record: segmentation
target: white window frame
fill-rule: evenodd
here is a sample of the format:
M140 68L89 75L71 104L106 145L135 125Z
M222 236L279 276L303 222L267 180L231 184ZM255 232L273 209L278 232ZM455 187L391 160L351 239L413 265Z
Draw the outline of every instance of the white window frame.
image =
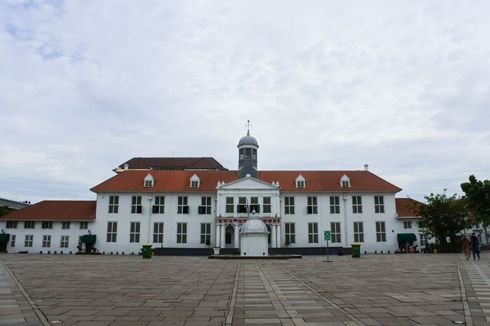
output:
M142 196L132 196L131 203L131 214L142 214Z
M307 214L318 214L318 198L315 196L308 196L307 199Z
M106 242L111 243L116 243L117 241L117 227L118 222L114 221L108 221L107 224L107 233Z
M62 235L60 241L60 248L68 248L69 244L69 236L67 235Z
M177 214L189 214L188 197L186 196L178 196L178 203L177 210ZM186 210L187 207L187 212L185 212Z
M332 222L330 223L331 237L331 242L334 243L341 243L341 223L339 222Z
M202 196L201 199L201 205L198 213L202 215L208 215L212 213L212 197L210 196Z
M24 229L35 229L35 223L36 225L35 221L25 221L24 224Z
M234 212L234 197L227 196L225 200L225 213L228 214L233 214Z
M187 242L187 223L185 222L178 222L177 225L177 239L176 243L181 244L186 244Z
M51 221L42 221L42 229L53 229L53 222Z
M10 246L13 247L15 247L16 240L16 236L14 233L12 236L11 234L11 239L10 243L11 242Z
M404 224L404 229L412 229L412 221L405 221L403 222Z
M201 244L210 245L211 243L211 223L201 223L200 228L201 232L200 237L200 242Z
M108 213L113 214L117 214L118 212L119 200L119 196L113 195L111 196L109 196L109 200Z
M316 222L309 222L308 225L308 243L319 243L318 236L318 223Z
M272 210L271 209L272 207L271 202L271 198L270 196L266 196L262 198L262 209L263 213L268 214L270 214Z
M51 246L51 235L43 235L42 246L44 248L50 248Z
M190 178L189 187L192 188L199 188L200 186L200 178L195 174Z
M88 222L84 221L81 221L80 224L79 229L88 229Z
M354 195L353 197L352 195L352 210L353 214L362 214L363 211L362 206L362 196L358 195Z
M386 242L386 225L385 221L377 221L375 222L376 230L376 241L379 242Z
M153 229L153 243L158 243L162 244L164 239L164 222L154 222Z
M295 223L293 222L287 222L289 223L285 223L285 237L286 245L297 243L295 241Z
M384 196L383 196L377 195L379 196L374 196L374 200L375 212L376 214L380 214L385 213L384 200Z
M62 229L70 229L71 225L71 222L67 221L63 221L65 222L62 222Z
M152 213L155 214L164 214L165 212L165 196L155 196L155 201L152 209Z
M340 214L340 200L339 196L331 196L329 197L330 205L330 214Z
M294 196L288 196L284 197L284 209L285 215L294 215L295 213L295 209Z
M16 229L18 225L18 222L16 221L6 221L6 229Z
M359 243L363 243L364 241L363 221L354 221L353 224L353 228L354 242Z
M140 241L140 237L141 223L139 222L130 222L130 233L129 242L132 243L139 243Z
M25 235L25 240L24 247L29 248L33 247L33 235Z

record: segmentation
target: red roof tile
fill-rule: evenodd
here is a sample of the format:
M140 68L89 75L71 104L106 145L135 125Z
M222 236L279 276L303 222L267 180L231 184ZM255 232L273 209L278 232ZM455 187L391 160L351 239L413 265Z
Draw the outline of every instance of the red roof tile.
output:
M396 205L396 211L398 215L399 218L408 217L417 217L416 208L417 206L424 205L424 204L420 202L410 198L397 198L395 199Z
M238 171L219 171L213 170L191 171L147 170L126 170L92 188L93 192L155 192L215 192L218 181L229 182L238 179ZM269 183L278 180L282 191L306 192L319 192L323 191L336 192L399 192L400 188L382 179L369 171L260 171L257 178ZM296 177L300 174L306 179L306 188L297 189L295 183ZM340 188L340 177L345 174L350 178L351 188ZM144 187L144 177L150 173L155 179L153 188ZM200 179L200 188L189 188L190 179L195 173Z
M32 220L55 221L86 221L95 220L96 205L96 201L78 201L50 200L48 201L43 201L26 207L17 211L13 211L6 215L0 217L0 220Z

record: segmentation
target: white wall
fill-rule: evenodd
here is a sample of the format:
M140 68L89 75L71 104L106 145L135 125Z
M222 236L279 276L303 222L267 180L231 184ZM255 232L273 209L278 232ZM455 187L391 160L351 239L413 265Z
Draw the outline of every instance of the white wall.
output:
M95 226L98 236L96 247L105 252L139 252L143 244L149 243L156 247L212 248L214 242L216 207L216 195L207 193L188 193L184 194L168 193L136 194L126 193L97 194L97 220ZM211 223L211 245L200 244L201 223ZM163 244L153 242L153 226L154 222L164 222L164 228ZM155 196L165 196L165 209L164 214L152 214L152 208ZM130 222L140 222L140 241L136 243L130 243ZM177 223L187 223L187 243L177 243ZM211 197L211 214L198 214L198 208L201 204L201 196ZM133 195L142 196L142 214L131 214L131 201ZM183 195L188 197L189 214L177 214L178 197ZM107 230L108 222L117 222L117 242L107 242ZM110 195L119 195L119 208L117 214L108 213ZM150 227L149 238L148 235L148 227Z
M71 251L74 253L78 252L77 245L78 247L79 236L87 234L90 229L94 235L94 222L88 222L88 229L80 229L80 221L71 221L70 225L70 229L62 229L62 222L53 221L53 229L42 229L42 221L35 221L35 229L24 229L24 221L17 221L17 228L13 229L12 228L6 229L6 221L0 221L0 229L4 229L5 232L10 234L10 240L7 247L8 253L13 253L21 251L27 251L30 253L38 253L41 251L44 253L57 251L58 252L68 253ZM61 248L60 245L61 236L65 236L65 235L69 236L68 248ZM51 246L48 248L42 246L44 235L51 235ZM33 247L25 247L25 235L33 235ZM11 247L13 234L15 237L15 246Z

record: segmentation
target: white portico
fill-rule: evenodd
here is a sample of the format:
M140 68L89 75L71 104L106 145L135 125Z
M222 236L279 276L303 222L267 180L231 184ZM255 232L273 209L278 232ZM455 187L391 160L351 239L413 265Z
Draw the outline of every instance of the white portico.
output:
M246 177L228 183L218 182L217 189L216 224L216 247L225 248L240 248L240 229L254 211L254 216L262 220L267 226L268 232L270 232L270 247L275 248L280 247L280 187L278 182L269 183L259 180L247 175Z

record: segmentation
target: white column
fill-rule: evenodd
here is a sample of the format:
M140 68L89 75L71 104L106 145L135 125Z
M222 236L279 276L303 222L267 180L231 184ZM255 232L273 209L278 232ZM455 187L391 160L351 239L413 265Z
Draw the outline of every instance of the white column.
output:
M220 243L221 227L218 223L216 223L216 227L215 240L215 247L220 247Z
M220 241L221 243L220 247L223 248L225 248L225 232L226 226L227 225L223 224L221 226L221 233L220 231L221 236L219 237L221 237Z
M239 223L234 223L234 246L235 248L239 248Z
M279 223L276 227L276 236L277 248L280 248L281 246L281 226Z
M153 243L151 235L151 226L152 214L151 216L152 210L152 196L150 196L148 197L149 203L148 214L148 218L147 237L147 244L151 244Z
M271 226L270 224L271 230L271 248L275 248L277 247L276 240L276 226L277 225L273 224Z

